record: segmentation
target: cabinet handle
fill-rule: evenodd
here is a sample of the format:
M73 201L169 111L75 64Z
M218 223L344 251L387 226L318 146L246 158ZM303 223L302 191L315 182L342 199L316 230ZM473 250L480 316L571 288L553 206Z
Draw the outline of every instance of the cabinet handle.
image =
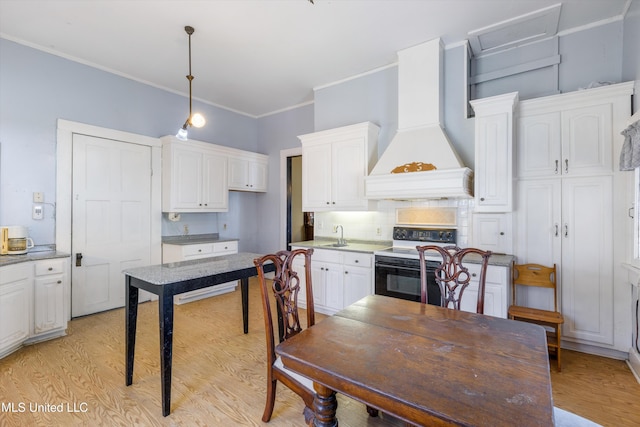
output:
M565 173L568 173L568 159L565 159Z
M52 271L53 269L53 267L49 267L48 270L48 271Z
M502 236L504 236L505 233L503 232L498 233Z
M559 229L559 227L557 223L555 225L555 237L558 237Z
M57 284L61 284L62 282L63 281L59 280L58 279Z
M476 273L472 273L472 277L476 277L478 275Z
M331 202L327 201L326 204L329 205L330 203Z
M359 263L359 259L358 261L356 258L355 263Z
M198 249L198 252L202 252L202 249Z
M333 201L332 204L335 204L335 201Z
M564 226L565 230L564 237L568 237L568 225L566 222Z
M628 215L630 218L634 218L634 207L630 207L628 211Z
M558 174L558 170L559 162L558 160L555 160L555 174Z
M482 197L480 199L481 202L485 201L485 199L486 198Z
M345 274L348 274L348 271L345 271Z

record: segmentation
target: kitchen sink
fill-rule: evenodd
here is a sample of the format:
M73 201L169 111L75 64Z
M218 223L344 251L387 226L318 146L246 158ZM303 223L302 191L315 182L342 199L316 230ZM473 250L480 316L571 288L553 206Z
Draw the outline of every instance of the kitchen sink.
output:
M329 247L345 247L349 245L346 243L332 243L330 244L326 244L322 246Z

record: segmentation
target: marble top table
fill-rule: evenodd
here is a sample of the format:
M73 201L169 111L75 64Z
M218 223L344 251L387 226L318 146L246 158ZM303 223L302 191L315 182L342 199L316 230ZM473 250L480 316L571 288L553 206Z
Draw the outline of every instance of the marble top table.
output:
M125 275L126 299L126 386L132 385L139 288L145 290L158 296L160 339L162 403L163 416L169 415L170 411L172 353L173 321L173 301L175 295L236 280L241 280L241 291L244 333L248 333L248 278L258 274L253 260L264 255L253 253L237 253L218 257L128 269L123 271ZM265 271L273 270L273 265L265 265Z

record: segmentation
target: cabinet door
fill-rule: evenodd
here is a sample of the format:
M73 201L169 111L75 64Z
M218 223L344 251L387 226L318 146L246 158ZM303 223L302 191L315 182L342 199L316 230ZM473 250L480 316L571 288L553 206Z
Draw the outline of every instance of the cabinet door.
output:
M324 286L325 290L324 297L326 307L336 311L341 310L344 306L344 295L343 272L343 265L328 263L324 265L325 271L324 270L325 275Z
M246 191L249 184L248 180L249 170L249 163L247 160L238 158L231 157L229 160L229 189L237 190Z
M171 204L173 209L190 209L197 210L201 209L201 205L203 162L202 154L196 151L174 147L171 153L172 157L171 186Z
M562 166L560 112L541 114L522 117L518 120L517 159L517 174L518 178L537 177L550 177L561 174Z
M312 262L311 270L313 290L313 296L314 304L320 306L325 306L325 292L326 284L325 263L317 262Z
M612 155L611 151L612 141L612 110L611 103L567 110L562 112L562 173L572 176L612 172Z
M227 211L228 207L227 163L226 157L220 155L206 154L203 157L202 192L202 199L200 208L206 211L212 212Z
M331 144L321 144L323 145L303 146L302 169L302 211L332 210L331 191Z
M518 183L518 200L516 216L516 226L515 245L519 263L536 263L549 266L560 264L561 258L561 194L561 179L541 179L539 180L523 180Z
M34 282L34 333L37 334L60 328L64 326L64 289L65 275L52 275L43 277L36 278Z
M562 191L562 211L563 215L562 236L561 291L562 310L565 317L563 336L605 344L613 344L613 276L612 205L612 176L573 178L564 180Z
M307 308L306 293L306 283L305 268L305 264L304 260L300 257L296 257L292 265L293 270L297 272L299 280L299 284L300 288L298 294L298 303L299 307L306 309ZM312 286L316 284L312 282ZM312 280L313 282L313 275ZM314 290L315 292L315 285Z
M364 177L368 175L365 148L365 142L364 138L355 138L350 140L339 141L332 144L332 179L331 177L332 205L341 209L345 208L350 209L361 207L366 210L367 205L364 188Z
M253 162L249 162L249 166L248 170L249 176L249 187L251 191L260 192L266 192L267 190L268 175L267 173L268 169L267 164L260 162L255 162L251 161Z
M476 211L481 212L510 212L512 208L512 180L512 165L513 161L512 140L510 121L511 112L502 114L497 114L476 119L476 170L480 172L475 175L475 189Z
M509 254L513 252L512 241L512 214L508 213L501 214L479 213L473 214L473 228L472 232L473 240L472 245L483 250L489 250L496 253L507 253Z
M1 268L0 297L0 356L13 347L18 345L26 339L30 333L30 318L31 314L30 305L30 288L32 278L29 273L29 266L27 262L23 264L14 266L6 266Z
M352 304L364 297L373 294L373 276L371 268L362 267L344 266L344 307Z
M508 293L510 268L506 267L489 265L487 270L487 274L485 282L485 291L484 314L496 317L507 318L508 301L507 297ZM479 283L480 264L467 264L471 278L471 283L465 291L463 297L461 305L461 310L476 313L477 299Z

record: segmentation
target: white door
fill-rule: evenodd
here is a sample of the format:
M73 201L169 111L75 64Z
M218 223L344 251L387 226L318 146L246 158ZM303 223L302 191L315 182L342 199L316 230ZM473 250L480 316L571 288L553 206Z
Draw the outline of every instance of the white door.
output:
M72 317L75 317L124 306L125 302L125 291L123 269L150 264L151 250L151 147L83 135L73 134L72 224Z

